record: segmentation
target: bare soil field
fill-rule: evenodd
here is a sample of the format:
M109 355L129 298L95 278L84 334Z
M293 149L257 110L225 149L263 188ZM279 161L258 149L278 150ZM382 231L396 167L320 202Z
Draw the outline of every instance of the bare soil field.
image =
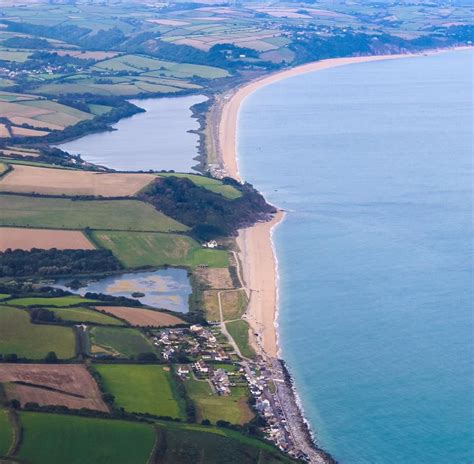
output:
M35 119L17 116L15 116L10 118L10 121L14 124L18 125L27 124L33 127L46 129L53 130L63 130L64 126L59 125L51 123L40 121Z
M143 327L149 326L156 327L171 326L186 323L183 320L175 316L169 314L141 308L123 307L107 307L101 306L96 308L98 311L103 311L126 321L132 325Z
M0 137L5 138L10 138L10 133L6 125L4 124L0 124Z
M213 289L229 289L233 288L233 285L229 270L228 268L204 268L196 270L198 277L203 284Z
M39 156L39 152L34 150L29 149L17 148L13 149L7 148L5 149L1 148L0 150L0 154L6 156L12 156L33 157L37 157Z
M152 23L156 24L172 26L183 26L191 24L188 22L176 20L168 19L150 19L146 21Z
M83 407L103 411L108 411L107 405L103 402L100 390L84 365L15 364L0 364L0 383L7 383L6 393L9 399L18 399L22 405L28 402L35 402L41 405L63 405L71 408L78 409Z
M11 131L14 136L35 137L42 137L48 135L49 131L28 129L20 127L12 126Z
M32 250L32 248L43 249L48 249L55 248L59 250L74 249L85 249L83 250L95 249L94 246L81 231L57 230L20 228L8 227L0 227L0 252L10 249Z
M152 181L156 176L152 174L118 173L101 173L89 171L79 171L37 167L31 166L15 165L13 170L0 181L0 191L4 192L25 193L36 193L48 195L66 195L70 196L81 195L87 195L109 197L125 197L134 195Z
M31 118L44 114L51 113L51 110L30 106L14 103L0 101L0 114L2 114L2 117L9 118L17 116Z

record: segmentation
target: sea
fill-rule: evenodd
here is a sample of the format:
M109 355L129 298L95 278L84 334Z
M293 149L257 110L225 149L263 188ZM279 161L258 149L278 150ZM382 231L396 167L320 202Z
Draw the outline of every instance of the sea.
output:
M238 147L241 175L266 195L269 201L288 211L285 221L275 229L274 242L279 264L279 338L282 355L291 371L306 416L319 444L343 464L470 464L474 463L473 376L473 126L472 49L424 56L349 65L289 78L259 89L244 101L238 124Z

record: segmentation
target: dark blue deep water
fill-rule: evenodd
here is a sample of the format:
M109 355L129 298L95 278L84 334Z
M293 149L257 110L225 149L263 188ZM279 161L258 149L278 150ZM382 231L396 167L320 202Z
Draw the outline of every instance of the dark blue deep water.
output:
M239 150L242 175L276 204L290 212L274 234L280 267L280 339L283 357L287 360L307 415L320 443L343 464L473 464L473 362L472 91L472 51L459 51L424 57L351 65L287 79L258 90L243 104L239 124Z

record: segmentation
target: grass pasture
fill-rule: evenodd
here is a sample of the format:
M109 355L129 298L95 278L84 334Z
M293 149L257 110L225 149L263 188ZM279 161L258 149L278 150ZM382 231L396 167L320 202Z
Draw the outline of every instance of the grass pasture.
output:
M241 464L273 464L284 463L288 464L294 461L280 453L268 444L261 441L254 440L229 430L178 424L163 424L159 430L159 444L160 464L206 464L210 463Z
M119 407L123 407L126 411L140 413L149 413L154 415L185 419L185 415L183 405L174 389L172 377L168 367L160 365L127 365L107 364L101 365L97 364L93 367L99 372L106 390L115 396L115 402Z
M130 230L141 230L162 232L175 231L186 231L187 227L159 212L153 206L137 200L124 200L116 201L108 200L86 201L77 201L59 198L39 198L15 195L0 195L0 225L7 226L28 227L62 229L83 229L87 227L99 229Z
M125 325L122 321L110 316L87 308L49 308L55 315L59 317L64 321L68 321L80 323L106 325L121 326Z
M147 463L155 442L155 432L152 426L145 424L115 420L96 419L66 415L57 415L40 413L22 412L20 418L23 429L23 439L18 457L25 462L37 464L82 464L86 463L103 464L143 464Z
M74 357L75 353L75 336L72 328L53 326L31 324L29 315L26 311L5 306L0 306L0 353L5 354L15 353L20 357L31 359L41 359L45 357L49 351L53 351L57 354L58 358L67 359Z
M155 352L155 348L142 334L139 330L130 328L124 328L102 327L96 326L89 331L89 335L93 352L103 352L115 355L124 358L128 358L137 357L140 353L151 352Z
M76 305L91 303L96 303L96 301L84 298L79 296L69 295L71 296L57 297L29 297L13 299L8 302L10 305L23 307L38 306L67 307L74 306Z
M208 66L180 63L169 62L143 56L139 55L123 55L96 64L94 68L101 70L116 71L128 71L146 73L152 76L166 76L182 78L197 76L202 78L211 79L225 77L229 74L223 69Z
M248 302L247 296L244 290L242 289L240 290L225 292L221 292L221 301L223 312L224 320L232 320L240 318L244 313L246 309Z
M208 177L204 176L191 174L173 173L162 173L159 177L169 177L173 176L176 177L187 178L192 181L196 185L202 187L215 193L221 194L223 196L231 200L239 198L242 196L241 192L233 186L224 184L222 181Z
M4 409L0 409L0 457L5 456L8 452L12 443L13 439L13 429L8 416L8 412Z
M128 268L139 268L149 266L178 266L195 267L201 265L206 265L210 267L228 267L228 252L220 250L205 249L190 237L183 235L155 233L129 232L113 231L109 232L101 231L93 231L92 236L95 243L104 248L111 250L116 257Z
M226 327L228 331L238 346L240 350L242 355L246 357L251 358L255 357L255 351L251 346L249 342L249 332L250 328L247 322L243 320L237 320L230 322L226 323Z
M209 419L213 424L220 420L224 420L234 424L244 424L250 421L254 416L247 402L248 393L245 389L233 387L231 396L221 396L215 395L207 381L191 378L184 381L186 390L193 401L195 402L198 422L204 419Z
M125 197L135 195L155 179L156 175L148 174L108 173L47 168L23 165L15 165L9 173L0 179L0 191L4 192L25 193L36 193L46 195L58 195L75 196L80 195L110 197Z

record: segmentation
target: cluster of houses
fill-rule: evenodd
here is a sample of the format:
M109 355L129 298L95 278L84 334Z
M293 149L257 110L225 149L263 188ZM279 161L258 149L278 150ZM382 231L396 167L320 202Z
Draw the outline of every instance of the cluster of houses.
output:
M160 349L161 355L164 360L170 361L179 357L185 356L192 359L201 360L204 362L212 361L221 362L230 360L230 356L228 351L218 343L217 338L211 330L200 325L193 325L189 328L169 328L159 331L152 339L153 344Z
M13 69L9 67L4 66L0 67L0 77L1 77L13 80L17 79L21 77L26 77L33 76L37 79L41 80L41 75L47 74L48 75L69 73L72 72L80 72L84 71L84 68L68 64L69 65L59 65L55 66L51 65L46 65L37 67L34 69Z

